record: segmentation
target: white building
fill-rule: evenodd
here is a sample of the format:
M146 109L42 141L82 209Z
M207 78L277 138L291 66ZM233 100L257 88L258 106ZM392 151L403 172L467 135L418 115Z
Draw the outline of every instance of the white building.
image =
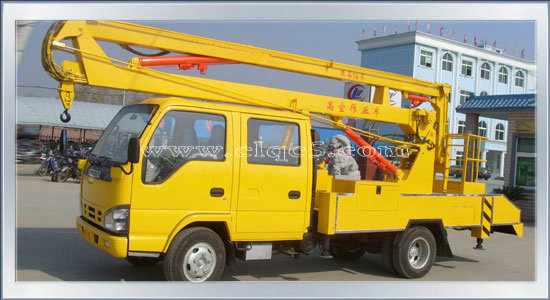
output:
M464 130L465 122L465 115L455 111L456 107L468 100L471 95L498 95L535 93L535 62L529 61L505 54L499 49L492 51L490 47L476 46L418 31L411 31L405 33L385 36L357 41L358 48L361 52L361 66L411 76L416 78L434 82L446 83L452 86L449 110L449 132L460 133ZM491 169L496 176L504 176L504 155L506 151L506 142L508 127L507 121L481 117L478 126L478 134L485 136L489 139L484 146L483 158L487 159L487 167ZM462 154L457 151L451 154L455 159Z

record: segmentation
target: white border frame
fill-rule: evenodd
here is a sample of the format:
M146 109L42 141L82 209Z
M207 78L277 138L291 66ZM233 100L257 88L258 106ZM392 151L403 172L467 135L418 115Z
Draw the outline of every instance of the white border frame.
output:
M37 282L15 282L15 175L15 144L15 116L14 112L15 86L15 20L99 19L138 20L156 20L160 18L170 20L217 20L264 21L299 20L303 21L420 20L496 20L537 20L536 42L538 87L537 142L538 163L537 178L541 182L547 181L548 169L547 152L547 72L548 5L544 3L376 3L341 2L337 3L192 3L73 3L31 3L3 2L2 6L3 18L2 23L3 36L2 75L3 83L2 134L3 144L2 159L3 235L3 297L130 297L152 298L169 297L289 297L297 298L378 297L503 297L547 297L548 284L547 279L547 185L539 184L537 190L537 227L536 245L537 265L535 282L428 282L410 281L388 282L277 282L241 283L223 282L208 284L194 284L159 282L152 283L132 282L119 283Z

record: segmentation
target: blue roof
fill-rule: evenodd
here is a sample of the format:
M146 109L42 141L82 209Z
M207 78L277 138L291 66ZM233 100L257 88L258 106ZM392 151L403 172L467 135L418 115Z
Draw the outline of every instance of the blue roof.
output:
M456 108L456 112L473 112L487 110L491 110L495 111L500 110L534 109L536 108L536 94L509 94L507 95L498 95L478 96L474 96L464 103Z

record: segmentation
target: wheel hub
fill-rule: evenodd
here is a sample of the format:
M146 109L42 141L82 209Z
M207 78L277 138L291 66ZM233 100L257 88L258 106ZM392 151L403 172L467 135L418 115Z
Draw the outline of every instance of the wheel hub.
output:
M430 251L428 243L424 238L420 237L412 241L409 247L408 252L408 260L411 267L415 269L420 269L424 267L427 263L430 255Z
M183 266L184 274L188 280L193 281L203 281L207 279L213 273L216 263L216 255L213 247L208 244L204 243L199 243L192 246L187 252L184 258Z

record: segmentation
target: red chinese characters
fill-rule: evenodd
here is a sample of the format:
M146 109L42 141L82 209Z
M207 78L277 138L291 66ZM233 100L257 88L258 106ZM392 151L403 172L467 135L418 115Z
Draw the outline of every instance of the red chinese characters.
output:
M339 110L340 112L344 112L345 110L345 105L342 101L339 106Z
M355 113L357 112L357 108L356 104L352 104L350 107L350 112Z
M334 111L334 107L333 102L331 99L328 103L327 108L326 106L327 110Z

